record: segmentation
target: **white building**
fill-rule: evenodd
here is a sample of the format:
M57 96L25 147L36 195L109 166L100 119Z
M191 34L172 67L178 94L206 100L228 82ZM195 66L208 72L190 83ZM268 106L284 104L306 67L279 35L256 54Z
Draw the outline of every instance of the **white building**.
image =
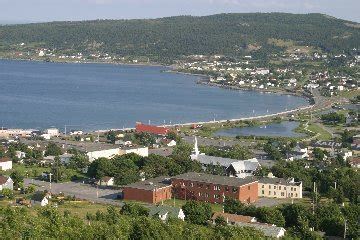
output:
M10 158L4 157L5 158L0 158L0 170L4 171L12 169L12 160Z
M13 180L9 177L1 176L0 174L0 191L2 191L4 189L8 189L13 190Z
M31 204L34 205L46 206L49 204L49 198L46 193L41 192L38 192L34 193L34 194L31 199Z
M85 153L86 151L90 162L94 161L95 159L102 158L109 158L109 159L119 155L134 153L144 157L148 157L148 147L124 147L120 148L115 146L116 145L100 144L95 144L85 149Z
M148 155L148 147L123 147L119 149L119 154L117 155L123 155L127 154L134 153L143 157L147 157Z
M169 219L169 217L180 219L184 221L185 217L185 215L182 209L180 208L168 206L160 205L159 206L155 206L150 208L149 215L151 217L158 217L160 220L165 221Z
M223 167L223 168L229 176L232 176L240 178L244 178L253 175L254 171L255 171L261 166L256 158L246 160L242 160L226 158L212 156L208 156L204 154L199 152L197 143L197 139L195 136L195 142L194 151L191 155L191 159L198 161L202 164L204 170L209 166L215 166L217 165Z
M59 129L55 128L50 128L45 130L45 134L47 134L51 136L52 137L54 137L59 136L60 132L59 134Z

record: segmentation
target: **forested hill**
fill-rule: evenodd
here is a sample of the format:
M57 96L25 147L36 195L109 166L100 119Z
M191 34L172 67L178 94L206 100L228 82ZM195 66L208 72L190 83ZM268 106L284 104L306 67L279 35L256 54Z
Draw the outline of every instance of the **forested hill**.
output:
M250 53L255 54L264 54L281 50L284 46L278 44L279 40L291 41L296 44L313 46L325 51L336 52L348 51L353 48L358 48L360 44L360 24L334 18L326 15L318 14L255 13L247 14L221 14L201 17L183 16L155 19L133 20L103 20L72 22L58 22L16 25L0 26L0 52L13 50L17 44L22 43L36 47L55 48L61 51L90 53L99 52L127 56L147 56L151 58L163 58L174 59L182 55L203 54L223 54L232 56Z

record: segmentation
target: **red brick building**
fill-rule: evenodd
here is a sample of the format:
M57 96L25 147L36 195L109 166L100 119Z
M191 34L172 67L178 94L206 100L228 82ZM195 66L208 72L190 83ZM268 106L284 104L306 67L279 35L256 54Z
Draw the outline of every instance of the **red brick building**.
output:
M171 131L170 129L166 127L162 127L150 125L146 125L141 123L136 123L136 132L144 132L151 133L151 134L164 136Z
M127 185L123 188L123 200L132 200L150 203L154 204L169 199L171 199L172 195L172 188L171 181L169 177L159 177L155 178L142 181L138 182Z
M239 178L222 176L191 172L172 177L173 193L179 199L202 201L212 203L223 203L225 197L233 198L245 203L252 203L258 201L258 181L254 178L250 177L242 179Z

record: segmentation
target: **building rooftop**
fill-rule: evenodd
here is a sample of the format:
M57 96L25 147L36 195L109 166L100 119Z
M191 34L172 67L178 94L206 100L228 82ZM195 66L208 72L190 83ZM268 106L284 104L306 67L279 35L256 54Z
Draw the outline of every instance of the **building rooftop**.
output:
M264 177L259 179L259 183L270 184L279 185L294 186L298 186L302 183L300 182L294 182L287 180L283 178L275 178Z
M202 173L189 172L172 177L172 179L188 180L206 183L216 184L236 187L248 184L253 182L257 182L258 180L252 177L242 178L243 179L232 177L228 177L224 176L214 175Z
M0 185L4 184L8 181L9 177L4 176L0 175Z
M149 216L159 215L163 215L168 214L167 218L172 217L177 218L181 209L176 207L168 206L162 205L164 206L154 206L150 207Z
M241 215L225 213L217 212L215 212L212 217L212 220L214 220L218 217L222 217L229 222L237 222L250 223L256 221L255 217Z
M0 157L0 162L7 162L12 160L8 157L2 157L1 159Z
M160 188L171 186L171 182L170 177L166 176L161 176L159 177L153 178L145 180L146 181L141 181L126 185L125 188L131 188L147 190L154 190Z
M262 223L244 223L240 222L236 224L239 226L250 227L252 227L262 232L263 232L264 235L268 237L273 237L277 238L281 231L285 231L285 229L284 228L271 225Z
M215 165L219 165L227 168L228 167L233 163L241 160L226 158L218 157L214 156L210 156L201 154L198 155L194 158L202 164L207 165L211 164Z

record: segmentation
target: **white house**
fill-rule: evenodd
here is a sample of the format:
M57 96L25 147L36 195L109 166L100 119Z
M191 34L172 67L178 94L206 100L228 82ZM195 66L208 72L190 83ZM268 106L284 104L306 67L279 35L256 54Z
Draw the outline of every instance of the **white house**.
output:
M50 128L45 130L45 134L49 134L52 138L53 137L59 136L59 129L55 128Z
M71 130L70 133L70 135L82 135L83 133L83 131L79 130Z
M103 177L98 183L98 185L105 186L114 186L114 177Z
M12 161L11 159L7 157L2 157L4 158L0 158L0 170L4 171L12 169Z
M48 205L49 203L49 198L46 193L42 192L38 192L34 193L34 194L31 199L31 204L34 205L39 205L43 207L44 206Z
M101 144L97 143L97 144L90 145L84 149L81 149L86 152L90 162L94 161L95 159L102 158L109 158L109 159L116 156L121 155L132 153L134 153L144 157L148 156L148 147L122 147L120 148L113 145L105 144Z
M0 174L0 191L2 191L4 189L8 189L13 190L13 180L9 177L1 176Z
M260 167L260 164L256 158L251 158L253 159L243 160L239 160L230 164L230 165L226 170L229 176L235 176L233 177L243 178L247 177L252 176L255 171Z
M171 139L163 139L162 142L163 144L169 147L177 146L176 145L176 141Z
M26 157L26 153L21 151L15 151L15 155L18 159L22 159Z
M280 227L278 227L275 225L260 223L244 223L240 222L235 224L242 227L249 227L254 228L262 232L266 237L277 238L277 239L282 237L284 236L286 231L284 228Z
M160 205L158 206L150 207L149 216L153 217L156 216L163 221L165 221L170 217L171 217L183 220L184 222L185 216L185 215L182 209L180 208L168 206Z

